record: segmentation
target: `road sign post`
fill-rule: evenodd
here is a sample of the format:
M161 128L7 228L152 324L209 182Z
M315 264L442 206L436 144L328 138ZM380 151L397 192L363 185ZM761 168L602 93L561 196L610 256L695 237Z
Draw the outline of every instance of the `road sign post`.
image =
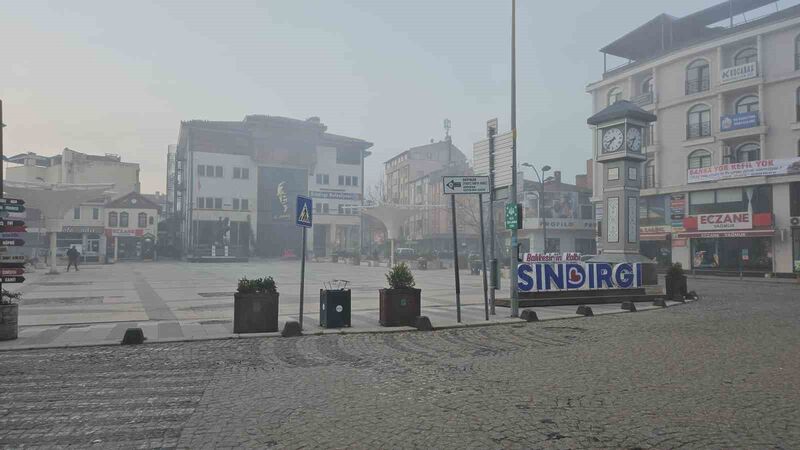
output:
M483 194L479 194L479 206L481 246L482 277L485 308L485 319L489 321L489 305L487 287L486 255L483 211Z
M312 227L313 221L312 213L313 209L312 198L297 195L296 207L296 225L302 227L301 264L301 271L299 315L299 321L300 329L303 330L304 285L306 250L306 240L307 229Z
M447 195L451 195L451 203L453 238L454 270L456 302L457 322L461 323L460 279L458 259L457 224L455 195L471 194L479 196L479 203L482 202L482 194L490 192L490 184L488 176L443 176L443 193ZM485 250L483 237L484 231L483 227L482 208L481 204L480 209L481 218L480 221L480 226L483 266L484 275L483 280L484 296L485 308L487 312L486 317L488 321L488 302L486 281Z

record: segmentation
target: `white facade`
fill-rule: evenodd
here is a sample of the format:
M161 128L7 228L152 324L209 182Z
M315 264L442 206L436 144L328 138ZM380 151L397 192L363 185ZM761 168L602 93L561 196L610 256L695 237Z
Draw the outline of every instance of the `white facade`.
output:
M647 161L643 166L642 200L664 197L663 222L657 224L660 207L654 208L655 223L641 225L642 243L660 241L661 252L671 252L671 262L679 262L686 268L729 271L744 270L783 273L791 273L800 257L792 239L800 239L800 229L792 227L791 202L800 202L800 198L790 198L791 183L800 183L800 172L772 175L754 173L755 168L782 160L800 163L800 11L789 11L772 19L766 18L755 24L731 30L727 34L613 71L587 88L593 99L593 112L599 112L616 99L630 100L658 117L646 140ZM736 212L750 212L751 222L737 232L701 229L695 225L709 214L727 221ZM738 176L712 181L690 179L689 173L711 173L738 167L751 167ZM601 166L595 162L594 201L600 200L606 174L600 172ZM762 192L768 193L769 199L758 199Z

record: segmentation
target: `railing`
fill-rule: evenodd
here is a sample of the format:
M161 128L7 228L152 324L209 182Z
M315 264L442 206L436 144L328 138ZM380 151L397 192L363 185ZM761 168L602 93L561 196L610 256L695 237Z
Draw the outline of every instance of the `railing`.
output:
M707 91L710 89L710 78L701 78L703 79L691 80L686 80L686 95L688 95L700 92Z
M653 92L647 92L636 96L631 99L631 102L641 107L647 105L654 103L654 97Z
M228 257L244 257L248 256L248 248L244 246L234 245L228 245ZM212 256L212 250L211 245L205 244L198 244L193 251L194 257L208 257ZM216 246L214 254L218 257L225 256L225 251L224 246Z
M709 120L705 122L691 124L687 124L687 139L698 138L698 137L709 136L711 135L711 124Z

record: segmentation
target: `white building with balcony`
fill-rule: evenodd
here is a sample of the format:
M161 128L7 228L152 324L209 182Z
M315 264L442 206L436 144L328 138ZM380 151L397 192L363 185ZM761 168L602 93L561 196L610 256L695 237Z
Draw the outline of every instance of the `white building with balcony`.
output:
M608 55L626 60L624 65L609 70L606 65L602 79L588 85L594 113L619 100L630 100L659 117L645 135L647 160L637 175L643 184L640 212L640 232L643 253L664 263L675 262L694 270L790 274L800 271L800 5L781 10L770 0L733 0L679 18L662 14L601 49L607 60ZM593 184L594 200L599 201L607 174L596 173ZM596 215L603 215L602 205L597 204Z

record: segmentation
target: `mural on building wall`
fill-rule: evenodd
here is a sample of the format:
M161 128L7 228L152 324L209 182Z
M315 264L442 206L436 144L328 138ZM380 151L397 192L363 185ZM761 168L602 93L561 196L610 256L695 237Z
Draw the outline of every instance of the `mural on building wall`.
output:
M277 257L284 257L299 256L300 248L300 230L294 225L293 214L294 199L299 195L307 195L308 189L308 174L306 169L275 167L260 167L258 173L258 222L257 239L258 251L262 256Z

